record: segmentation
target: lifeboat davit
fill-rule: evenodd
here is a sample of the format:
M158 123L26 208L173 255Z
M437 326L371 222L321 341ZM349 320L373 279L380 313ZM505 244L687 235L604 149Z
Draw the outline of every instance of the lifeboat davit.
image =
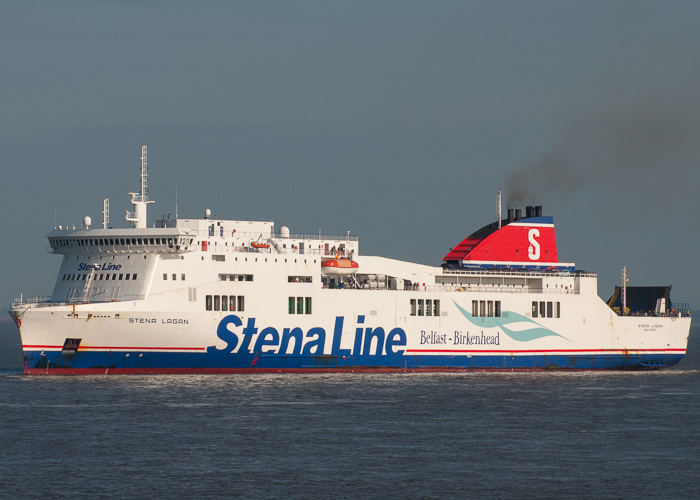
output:
M324 260L321 264L322 275L351 275L356 273L359 269L359 265L357 262L346 257L342 257L338 258L335 258Z

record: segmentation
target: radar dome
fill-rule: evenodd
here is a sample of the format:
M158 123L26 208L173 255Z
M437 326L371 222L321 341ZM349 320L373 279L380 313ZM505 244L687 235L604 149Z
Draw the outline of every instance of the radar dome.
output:
M280 233L279 233L281 238L289 238L290 236L290 231L288 227L286 226L282 226L280 229Z
M206 209L205 212L205 219L209 219L211 216L211 211L210 209Z
M92 224L91 217L87 216L85 216L83 220L83 223L87 230L88 229L91 225Z

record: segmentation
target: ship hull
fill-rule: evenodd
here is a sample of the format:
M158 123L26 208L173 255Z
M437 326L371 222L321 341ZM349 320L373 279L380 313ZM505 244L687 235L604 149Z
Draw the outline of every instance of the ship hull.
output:
M690 321L689 317L623 318L611 315L591 328L576 328L573 324L586 323L578 317L568 323L549 322L560 328L556 331L541 327L549 323L541 319L527 339L521 324L534 325L534 320L520 321L521 329L516 331L511 324L495 324L496 318L466 318L455 300L452 307L444 300L447 317L407 319L390 322L389 316L377 315L373 322L365 315L321 315L290 323L224 313L189 315L124 310L124 304L111 304L100 310L95 306L33 308L25 311L18 323L24 351L24 373L37 375L54 374L255 373L376 373L413 372L598 370L644 370L665 368L679 363L685 354Z
M25 374L42 375L197 374L306 373L393 373L458 372L582 371L599 370L641 370L660 369L675 365L683 358L685 352L667 353L578 355L524 355L520 356L486 355L465 359L461 357L437 356L423 357L419 360L397 362L393 365L377 365L363 364L362 360L339 360L335 357L307 358L296 360L285 360L259 359L254 363L243 363L239 366L222 366L205 358L191 355L157 355L149 354L148 359L138 358L139 352L128 353L137 360L132 363L118 355L90 353L71 356L64 356L60 354L42 355L40 351L25 351Z

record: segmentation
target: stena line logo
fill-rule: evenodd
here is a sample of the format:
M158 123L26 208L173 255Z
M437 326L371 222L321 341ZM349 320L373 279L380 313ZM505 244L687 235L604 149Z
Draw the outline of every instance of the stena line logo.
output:
M227 344L222 350L214 346L208 347L206 351L227 354L252 354L256 353L284 355L336 355L340 357L359 356L402 356L405 350L407 339L405 331L401 328L396 327L387 332L381 327L364 327L365 315L358 316L351 348L341 348L345 317L337 317L331 335L330 352L325 352L328 332L322 327L312 327L305 332L299 327L276 328L268 326L261 329L257 327L255 318L248 318L246 326L243 328L243 321L236 315L229 315L221 320L217 328L217 337Z
M534 228L529 230L528 235L528 240L530 244L528 248L528 257L532 260L540 260L540 243L535 239L540 237L540 233L539 229Z
M110 264L106 263L100 264L91 264L81 263L76 270L81 271L93 271L91 270L100 271L116 271L120 270L122 266L119 264Z

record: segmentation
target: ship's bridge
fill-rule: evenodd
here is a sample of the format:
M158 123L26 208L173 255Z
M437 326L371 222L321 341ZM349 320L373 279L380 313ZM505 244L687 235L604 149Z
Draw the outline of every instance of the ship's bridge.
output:
M120 229L97 229L68 231L64 230L55 230L48 234L49 244L49 252L56 254L115 254L138 253L176 253L191 252L197 250L195 231L179 228L124 228Z

